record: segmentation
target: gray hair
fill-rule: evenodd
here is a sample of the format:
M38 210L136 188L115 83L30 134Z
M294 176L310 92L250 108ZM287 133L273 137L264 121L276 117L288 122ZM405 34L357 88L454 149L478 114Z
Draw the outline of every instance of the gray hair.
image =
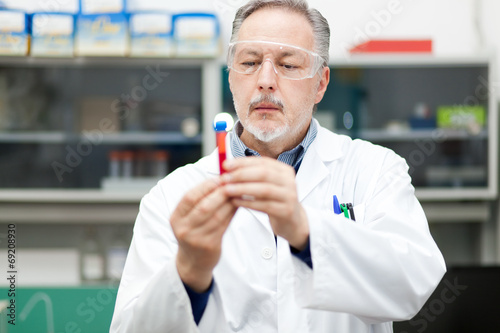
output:
M237 41L239 32L244 20L259 9L268 8L283 8L302 14L306 18L313 28L314 40L314 51L320 55L323 60L323 66L328 66L329 60L330 29L328 22L319 11L313 8L310 8L306 0L250 0L247 4L239 8L235 16L233 23L232 34L230 42L232 43Z

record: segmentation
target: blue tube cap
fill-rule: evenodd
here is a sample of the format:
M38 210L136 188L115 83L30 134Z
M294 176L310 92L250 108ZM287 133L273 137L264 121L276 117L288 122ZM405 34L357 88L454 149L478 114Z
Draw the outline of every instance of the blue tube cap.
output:
M218 121L217 123L216 121L215 127L215 131L225 131L227 127L227 125L226 121Z

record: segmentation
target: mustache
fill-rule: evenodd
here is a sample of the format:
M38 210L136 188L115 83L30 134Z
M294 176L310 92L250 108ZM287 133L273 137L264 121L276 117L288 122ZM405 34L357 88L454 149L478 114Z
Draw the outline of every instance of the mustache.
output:
M267 94L265 95L260 95L250 101L249 111L250 110L252 110L256 108L258 104L265 103L269 103L273 104L277 106L282 110L283 110L284 106L283 102L272 94Z

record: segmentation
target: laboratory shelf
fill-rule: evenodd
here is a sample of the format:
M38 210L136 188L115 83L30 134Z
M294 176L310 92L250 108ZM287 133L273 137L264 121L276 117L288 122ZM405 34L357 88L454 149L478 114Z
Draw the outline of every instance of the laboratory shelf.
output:
M41 143L56 144L66 142L68 139L68 134L60 131L54 131L52 132L0 132L0 143Z
M441 67L480 66L491 61L492 55L485 52L480 54L457 56L438 56L431 54L393 54L389 53L371 54L354 54L343 57L337 56L330 59L330 67L379 67L396 68L401 66L406 67Z
M6 189L0 191L0 223L60 224L85 224L89 223L112 224L133 224L139 210L139 202L147 191L122 191L110 192L97 189L73 190L29 189L30 190ZM457 202L457 199L448 201L425 200L425 191L416 190L417 195L421 200L421 204L430 223L486 223L491 217L491 211L486 201Z
M0 203L14 203L19 202L42 203L138 203L143 196L149 191L149 189L123 190L83 189L52 189L46 188L8 189L0 189ZM479 200L490 199L494 194L487 191L483 188L470 188L465 191L459 188L452 189L448 188L434 188L430 189L420 188L416 188L415 193L418 199L423 202L443 201L450 202L460 200Z
M112 143L121 144L153 144L157 143L166 144L187 145L194 144L201 144L201 135L197 135L193 137L187 137L180 132L158 132L154 133L142 132L131 132L129 133L125 133L109 134L103 135L102 142L108 144L114 144ZM83 138L81 135L80 137L82 140Z
M141 58L119 57L83 57L63 58L29 57L31 56L23 57L0 56L0 65L4 66L27 67L71 67L80 67L84 68L93 67L103 67L107 68L120 67L137 67L146 66L154 64L178 68L186 68L199 67L208 62L213 62L214 58Z
M430 188L421 188L417 187L415 190L415 194L418 199L422 202L444 201L448 202L459 201L490 200L496 199L496 194L495 189L477 188L468 188L466 189L457 187L455 188L449 188L451 187L443 188L434 187Z
M180 132L130 132L126 133L105 134L100 137L93 139L99 141L99 143L104 144L169 144L182 145L201 144L201 135L197 135L193 137L187 137ZM35 143L58 144L66 143L70 142L87 140L86 136L75 134L55 131L53 132L0 132L0 143Z
M408 141L433 139L441 141L450 140L467 140L486 139L488 135L486 130L482 130L477 134L468 132L467 130L441 129L436 128L432 129L406 130L381 130L377 129L360 131L358 136L363 139L371 141L375 141L379 142L386 141L392 142L397 141Z
M22 202L39 203L138 203L143 196L149 191L147 190L118 191L95 189L36 189L0 189L0 202L7 203L18 203Z

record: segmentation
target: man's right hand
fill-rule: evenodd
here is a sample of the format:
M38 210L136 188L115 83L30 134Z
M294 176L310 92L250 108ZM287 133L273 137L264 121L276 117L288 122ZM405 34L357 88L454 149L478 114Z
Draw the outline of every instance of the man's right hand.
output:
M179 246L176 260L176 264L181 280L196 292L205 292L211 284L213 267L218 263L221 253L222 237L237 209L231 202L217 179L209 179L187 192L181 200L172 214L170 222L175 236L178 241Z

